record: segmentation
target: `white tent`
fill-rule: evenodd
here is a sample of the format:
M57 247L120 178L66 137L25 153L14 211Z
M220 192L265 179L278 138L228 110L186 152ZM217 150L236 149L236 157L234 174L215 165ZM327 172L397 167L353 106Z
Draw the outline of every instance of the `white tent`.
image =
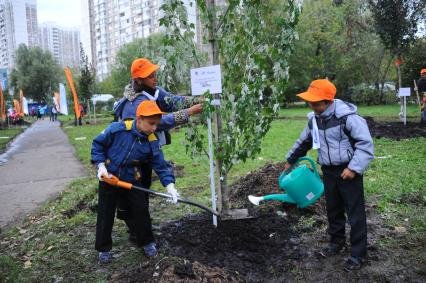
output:
M114 99L113 95L109 94L94 94L91 99L92 103L95 104L98 102L106 102L112 99Z

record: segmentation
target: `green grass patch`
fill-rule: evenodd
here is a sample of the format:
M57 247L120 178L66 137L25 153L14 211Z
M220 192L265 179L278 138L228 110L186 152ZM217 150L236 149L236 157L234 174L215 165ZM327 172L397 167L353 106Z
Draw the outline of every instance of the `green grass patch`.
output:
M385 120L392 119L398 122L398 117L400 109L400 104L391 104L389 105L383 105L367 106L361 105L357 106L358 108L358 113L363 116L370 116L380 120L387 119ZM305 106L293 106L281 109L279 113L279 117L292 118L305 118L308 113L312 111L309 107ZM418 119L420 116L419 107L415 104L407 104L407 118L412 119Z
M16 136L24 131L27 127L12 127L9 129L1 129L0 127L0 152L4 151L6 148L8 143L12 141Z

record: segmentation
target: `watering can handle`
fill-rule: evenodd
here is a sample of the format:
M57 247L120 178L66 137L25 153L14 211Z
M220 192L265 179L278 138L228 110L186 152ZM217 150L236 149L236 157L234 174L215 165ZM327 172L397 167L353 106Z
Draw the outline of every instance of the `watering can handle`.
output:
M307 156L300 158L286 170L283 173L283 175L287 175L295 167L302 161L308 161L310 164L315 174L318 178L320 178L319 173L316 167L315 161L311 158Z

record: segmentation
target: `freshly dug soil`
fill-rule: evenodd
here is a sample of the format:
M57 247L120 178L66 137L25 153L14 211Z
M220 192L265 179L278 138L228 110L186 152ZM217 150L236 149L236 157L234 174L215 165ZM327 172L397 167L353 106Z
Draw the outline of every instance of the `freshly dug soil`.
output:
M364 117L367 121L370 131L373 137L380 139L381 138L387 138L397 140L411 138L422 137L426 137L426 124L415 123L413 122L409 122L405 125L401 122L377 122L371 117Z
M157 242L161 254L159 258L148 261L144 267L130 268L118 276L120 282L293 282L297 281L308 282L426 282L425 273L416 261L406 257L407 250L421 248L421 244L411 244L392 251L378 249L375 244L379 239L399 237L398 231L382 224L381 218L376 214L374 205L366 204L369 234L369 260L364 268L356 272L343 271L342 264L350 250L346 249L340 254L331 258L322 258L318 252L328 241L326 230L327 226L323 199L306 209L301 209L274 201L265 203L256 209L246 200L249 194L259 195L278 192L277 179L283 168L283 164L268 164L262 168L247 175L239 180L233 185L231 199L236 207L249 207L251 214L256 217L250 219L221 221L216 229L212 224L210 215L204 214L193 215L164 225L157 231Z

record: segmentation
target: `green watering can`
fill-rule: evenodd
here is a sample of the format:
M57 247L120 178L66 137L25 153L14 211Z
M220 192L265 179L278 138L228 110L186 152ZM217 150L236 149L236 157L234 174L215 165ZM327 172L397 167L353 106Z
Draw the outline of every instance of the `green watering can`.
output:
M324 185L321 180L314 161L309 157L301 157L292 166L281 174L278 180L280 189L285 190L286 194L274 194L258 197L250 195L248 200L255 205L259 205L260 201L272 200L276 200L288 203L295 204L300 208L304 208L314 203L319 198L320 198L324 191ZM305 163L295 168L301 161L308 161L311 165L313 173Z

